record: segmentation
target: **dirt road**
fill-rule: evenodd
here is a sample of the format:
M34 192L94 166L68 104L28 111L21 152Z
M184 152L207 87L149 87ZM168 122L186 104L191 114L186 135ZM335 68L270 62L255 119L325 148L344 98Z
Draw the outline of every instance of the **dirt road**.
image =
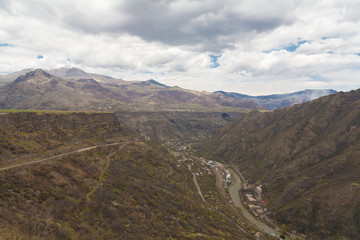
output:
M30 162L19 164L14 165L1 168L0 167L0 171L2 171L9 170L14 168L26 166L51 160L59 158L73 154L91 150L97 148L108 146L113 146L121 144L124 144L124 142L120 142L118 143L114 143L99 145L89 147L80 149L66 153L61 154L54 156Z
M189 163L188 168L191 173L192 173L193 177L193 181L195 185L197 188L197 190L202 200L202 201L206 203L206 202L205 198L204 198L199 185L197 181L195 173L194 174L191 170L191 166Z

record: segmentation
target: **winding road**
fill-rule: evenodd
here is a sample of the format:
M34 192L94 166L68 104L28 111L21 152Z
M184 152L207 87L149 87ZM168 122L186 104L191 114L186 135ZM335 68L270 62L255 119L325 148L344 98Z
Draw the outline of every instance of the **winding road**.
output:
M276 235L280 235L280 233L275 229L269 226L263 222L258 220L246 209L241 200L239 194L239 192L241 188L241 182L239 176L234 171L230 170L229 170L233 176L233 180L230 186L229 187L229 193L231 198L233 202L236 207L240 208L241 212L242 215L250 222L257 227L261 231Z
M66 153L61 154L54 156L30 162L23 163L5 167L0 168L0 171L3 171L25 166L32 165L34 164L43 162L59 158L73 154L91 150L97 148L108 146L113 146L123 144L126 142L117 142L119 143L114 143L99 145L88 147L80 149Z
M193 179L194 183L197 188L197 190L202 200L202 201L206 203L206 201L203 195L199 185L196 178L196 174L192 172L190 163L188 166L189 171L192 173L193 177Z

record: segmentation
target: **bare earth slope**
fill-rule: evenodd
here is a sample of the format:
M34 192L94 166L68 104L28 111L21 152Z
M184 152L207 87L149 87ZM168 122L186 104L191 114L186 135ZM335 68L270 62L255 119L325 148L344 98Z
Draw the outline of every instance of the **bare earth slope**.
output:
M341 236L345 236L351 239L358 239L360 235L360 108L360 90L344 93L340 93L321 98L308 103L266 113L260 113L256 111L247 114L232 122L216 134L206 143L200 147L200 152L222 161L231 162L237 165L253 183L263 184L266 206L270 208L276 220L281 224L286 224L290 228L312 235L315 239L337 239Z

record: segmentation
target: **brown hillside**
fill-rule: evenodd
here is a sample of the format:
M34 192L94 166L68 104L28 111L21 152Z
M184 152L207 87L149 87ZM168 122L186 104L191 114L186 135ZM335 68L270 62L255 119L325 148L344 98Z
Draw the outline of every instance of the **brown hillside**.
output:
M55 110L90 110L110 111L129 110L133 111L146 110L191 110L212 111L215 109L231 109L234 111L245 111L249 108L262 109L256 103L247 101L238 100L228 97L218 98L216 94L192 91L175 87L169 87L152 80L141 82L128 82L114 79L104 76L85 73L79 69L58 69L58 71L50 71L59 76L52 75L41 69L29 72L16 78L13 82L0 88L0 109L20 109Z
M243 114L244 113L234 112L225 113L219 112L128 112L120 111L116 113L120 121L144 135L148 136L152 139L164 142L172 146L177 143L203 140L213 134L227 123L231 120Z
M201 199L193 182L193 176L185 163L181 162L169 150L154 142L142 140L122 126L113 114L90 114L72 113L56 114L14 113L0 115L1 143L1 160L8 166L14 164L13 158L23 157L21 162L30 162L41 158L49 152L53 155L80 148L117 141L119 144L115 146L105 146L85 151L78 152L45 162L0 171L0 239L159 239L253 239L250 235L234 226L234 221L204 204Z
M280 110L264 113L254 111L233 121L199 148L202 153L222 161L231 162L237 165L254 184L263 184L266 206L270 208L279 224L286 224L292 229L311 234L317 239L337 239L341 236L345 236L351 239L359 239L360 233L360 90L344 93L340 93L321 98L314 101Z

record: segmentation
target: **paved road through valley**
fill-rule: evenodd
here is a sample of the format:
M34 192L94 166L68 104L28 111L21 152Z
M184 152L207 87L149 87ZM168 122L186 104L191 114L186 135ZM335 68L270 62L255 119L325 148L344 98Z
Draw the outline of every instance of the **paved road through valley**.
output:
M230 170L231 174L232 174L233 178L231 185L229 187L229 193L232 200L235 206L240 208L242 214L247 220L253 224L259 229L264 232L267 232L272 234L279 235L279 232L266 224L263 222L258 220L246 209L241 200L239 194L239 192L241 188L241 182L239 177L234 171Z

